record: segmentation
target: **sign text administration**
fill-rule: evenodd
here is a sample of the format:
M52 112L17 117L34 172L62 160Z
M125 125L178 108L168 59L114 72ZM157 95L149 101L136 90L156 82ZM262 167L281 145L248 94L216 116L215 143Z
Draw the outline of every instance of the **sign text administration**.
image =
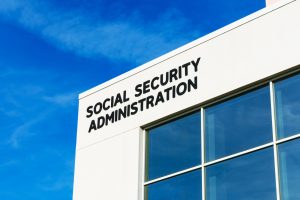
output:
M197 89L198 87L198 79L197 75L200 57L196 59L179 66L168 71L136 85L134 88L134 101L131 101L131 97L129 97L126 90L115 95L107 98L92 105L87 107L86 112L86 118L91 118L91 119L88 131L89 133L108 125L137 114L144 111L175 98L183 95ZM152 91L158 91L154 94L148 94ZM181 80L184 78L191 77L186 80ZM192 76L194 72L196 75ZM122 103L125 106L121 106ZM122 107L117 109L116 107ZM105 114L101 113L105 112Z

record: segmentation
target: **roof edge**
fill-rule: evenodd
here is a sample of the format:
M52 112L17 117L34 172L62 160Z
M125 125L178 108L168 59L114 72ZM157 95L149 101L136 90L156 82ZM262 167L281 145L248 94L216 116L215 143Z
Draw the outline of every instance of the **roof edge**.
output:
M207 42L217 37L226 33L242 26L263 16L276 10L288 4L297 1L295 0L282 0L278 2L266 7L251 14L234 22L233 22L228 25L208 34L186 44L154 59L143 64L139 66L114 78L92 88L79 94L79 100L84 98L97 92L119 82L125 79L135 75L145 70L165 61L179 54L197 46Z

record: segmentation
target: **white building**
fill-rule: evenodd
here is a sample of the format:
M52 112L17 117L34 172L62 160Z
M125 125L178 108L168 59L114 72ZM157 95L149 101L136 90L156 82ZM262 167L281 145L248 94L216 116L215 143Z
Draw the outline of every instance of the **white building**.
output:
M300 7L300 2L296 0L282 0L238 21L162 56L107 82L80 94L73 200L163 200L167 199L188 200L200 199L205 200L239 200L243 199L268 200L300 200L300 194L300 102Z

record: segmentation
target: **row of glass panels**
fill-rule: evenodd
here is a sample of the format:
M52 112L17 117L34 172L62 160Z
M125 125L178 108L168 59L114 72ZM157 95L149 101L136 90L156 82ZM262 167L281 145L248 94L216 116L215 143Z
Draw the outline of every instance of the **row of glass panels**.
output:
M208 107L204 109L204 145L204 162L206 163L253 148L273 142L271 99L270 89L268 85L249 92L221 103ZM210 200L261 199L276 199L274 150L272 145L267 145L251 153L245 153L240 156L210 165L205 168L206 199ZM160 178L170 174L201 165L201 117L200 112L196 112L151 129L147 132L146 163L146 171L145 178L146 182ZM274 83L276 141L300 133L300 74ZM161 180L150 184L145 187L145 197L149 200L175 199L182 200L202 199L201 172L202 168L173 177ZM300 183L300 140L294 139L278 145L279 176L282 199L300 199L300 191L297 187Z

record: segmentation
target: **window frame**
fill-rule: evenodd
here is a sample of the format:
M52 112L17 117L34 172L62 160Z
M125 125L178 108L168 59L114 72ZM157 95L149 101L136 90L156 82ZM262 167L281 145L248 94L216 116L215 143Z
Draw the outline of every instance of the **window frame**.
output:
M274 84L278 81L281 81L290 77L300 74L300 64L290 69L279 73L237 89L189 108L180 112L174 113L170 116L156 120L154 122L141 126L142 143L141 148L141 161L140 194L139 196L141 200L148 199L145 192L145 186L161 181L196 170L201 170L202 192L202 200L206 200L206 179L205 181L206 174L205 170L208 166L228 160L258 151L267 148L273 148L274 160L275 174L276 196L277 200L281 200L281 196L279 174L279 167L278 146L283 143L300 138L300 132L294 135L280 139L277 134L276 121L276 113L275 90ZM245 93L253 91L265 86L269 87L270 93L271 116L272 124L272 141L268 143L249 149L227 156L219 158L213 161L205 162L205 109L212 106L237 97ZM183 170L164 176L149 181L145 181L146 169L146 153L147 149L146 142L146 135L149 129L153 128L172 121L184 116L190 114L200 110L201 118L201 163L200 165Z

